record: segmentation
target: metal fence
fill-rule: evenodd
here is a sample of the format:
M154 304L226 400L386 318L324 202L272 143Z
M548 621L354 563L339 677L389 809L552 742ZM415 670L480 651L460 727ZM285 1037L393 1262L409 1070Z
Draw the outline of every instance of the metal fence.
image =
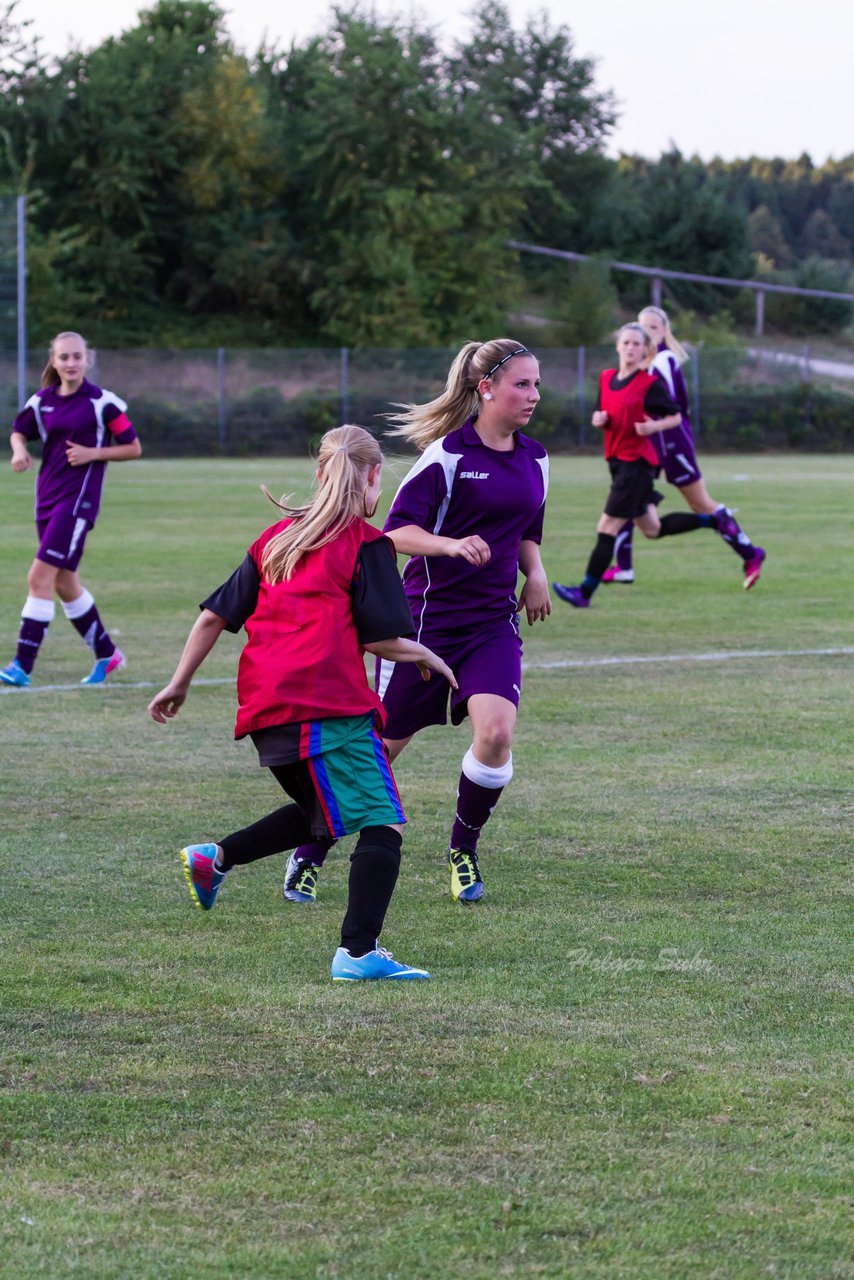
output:
M396 403L428 401L442 389L455 350L271 349L245 350L152 350L98 351L92 379L126 399L148 455L302 453L327 429L343 421L357 422L381 434ZM808 348L787 352L735 347L693 349L685 374L692 400L694 428L709 448L813 447L854 448L854 365L813 358ZM543 396L531 430L554 449L599 448L601 437L590 425L601 370L615 363L613 346L539 349ZM14 352L0 353L0 394L8 423L17 411ZM37 387L44 359L28 364L27 386ZM825 441L828 420L833 428Z

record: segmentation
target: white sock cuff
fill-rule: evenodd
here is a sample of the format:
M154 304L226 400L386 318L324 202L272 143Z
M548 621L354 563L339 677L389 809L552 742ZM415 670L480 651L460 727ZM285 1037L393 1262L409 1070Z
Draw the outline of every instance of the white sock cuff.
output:
M48 600L32 596L28 596L23 607L21 617L44 623L49 623L54 619L55 607L53 599Z
M473 749L469 748L462 762L462 772L469 780L478 785L491 789L499 789L505 786L511 779L513 775L512 752L505 764L497 767L492 767L482 763L474 756Z
M65 615L69 620L73 620L86 614L94 604L94 598L88 589L84 588L79 596L75 600L68 602L62 601L62 607Z

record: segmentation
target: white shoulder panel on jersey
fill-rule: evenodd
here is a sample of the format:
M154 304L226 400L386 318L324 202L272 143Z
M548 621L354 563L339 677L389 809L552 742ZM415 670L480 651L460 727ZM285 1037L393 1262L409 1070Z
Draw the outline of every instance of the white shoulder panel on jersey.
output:
M675 399L674 363L676 358L668 351L658 352L652 364L652 368L658 371L662 376L669 390L671 397Z
M434 526L429 532L438 534L447 511L456 470L463 455L448 453L444 447L445 438L443 437L429 445L424 451L421 457L410 470L399 487L398 495L410 481L431 465L437 465L441 467L445 477L446 487L446 496L439 508Z
M127 410L127 404L121 398L102 388L100 396L92 399L92 405L96 416L97 428L97 446L102 447L107 429L104 421L103 415L106 407L111 405L117 407L122 414Z
M35 392L26 402L24 408L32 410L34 414L38 431L43 442L46 438L46 431L41 410L41 392Z
M550 472L549 456L545 452L537 461L542 473L543 485L543 505L547 497L549 484Z

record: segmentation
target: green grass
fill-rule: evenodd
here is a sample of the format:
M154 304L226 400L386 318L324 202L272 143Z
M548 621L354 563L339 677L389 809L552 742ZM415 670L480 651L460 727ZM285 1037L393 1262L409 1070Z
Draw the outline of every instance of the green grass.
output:
M489 1280L500 1276L656 1280L851 1276L851 655L800 653L851 645L854 458L707 458L707 479L770 552L761 584L745 594L737 560L711 531L639 547L637 585L603 588L586 614L563 607L525 636L528 667L514 757L516 774L482 839L487 898L469 911L451 902L441 861L466 730L428 730L399 761L397 776L411 821L384 942L435 975L430 983L337 988L327 974L344 906L349 840L328 860L315 910L284 906L279 858L234 873L211 916L192 909L175 855L185 841L224 834L269 810L280 797L249 746L231 741L237 640L226 636L199 675L224 683L198 685L174 725L147 720L145 702L169 677L199 600L229 573L270 515L256 486L306 493L309 463L276 461L145 462L110 470L105 512L86 552L84 574L130 663L106 689L78 690L89 657L61 614L51 628L31 690L1 695L0 971L0 1254L3 1276L25 1277ZM549 577L578 581L607 486L601 460L555 460L544 556ZM34 545L28 479L3 472L2 629L10 650ZM596 665L602 658L738 653L722 660Z

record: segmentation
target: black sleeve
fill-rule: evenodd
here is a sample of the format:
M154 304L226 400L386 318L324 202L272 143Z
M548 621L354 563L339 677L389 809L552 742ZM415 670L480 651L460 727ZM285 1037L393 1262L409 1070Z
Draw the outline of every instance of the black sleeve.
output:
M646 412L652 417L663 417L680 413L680 408L671 397L663 379L656 377L645 394L644 405Z
M360 644L365 645L401 636L410 637L414 635L415 629L410 609L397 568L394 545L389 538L384 537L363 544L358 554L351 589L353 615Z
M200 604L200 609L207 609L226 620L226 630L235 633L239 631L256 608L259 588L259 574L254 561L248 553L243 562L229 579Z

